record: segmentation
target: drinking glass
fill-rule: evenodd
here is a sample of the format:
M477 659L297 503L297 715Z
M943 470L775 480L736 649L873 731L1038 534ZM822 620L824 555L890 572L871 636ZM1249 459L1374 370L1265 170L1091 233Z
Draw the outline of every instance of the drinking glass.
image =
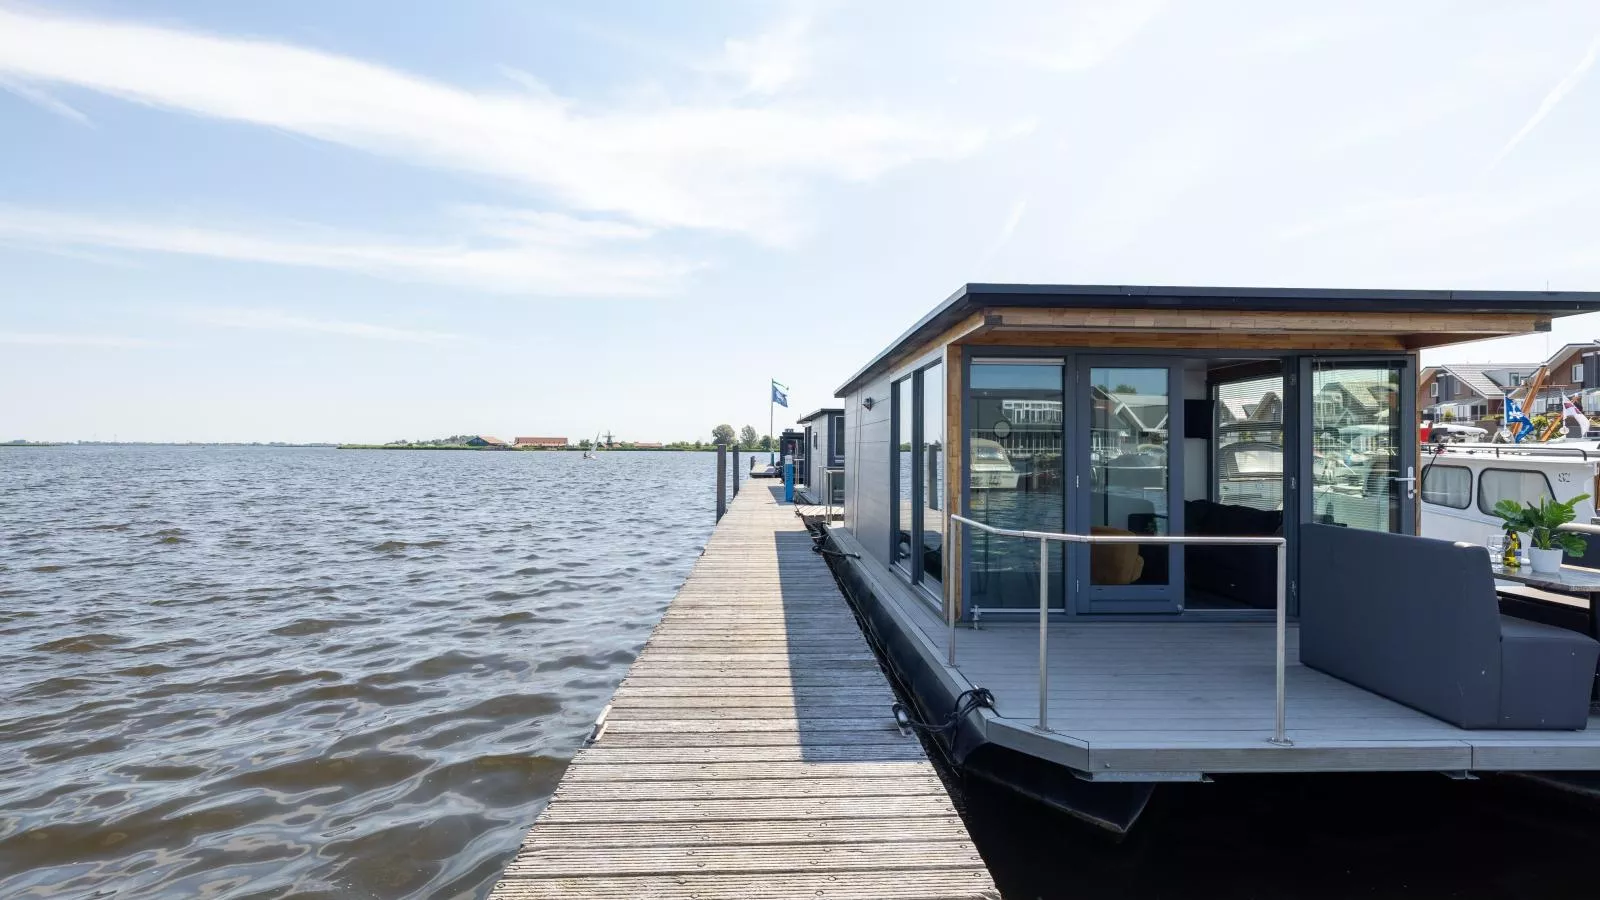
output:
M1485 544L1490 556L1491 567L1495 571L1501 571L1503 567L1503 561L1507 540L1504 534L1497 533L1489 537Z

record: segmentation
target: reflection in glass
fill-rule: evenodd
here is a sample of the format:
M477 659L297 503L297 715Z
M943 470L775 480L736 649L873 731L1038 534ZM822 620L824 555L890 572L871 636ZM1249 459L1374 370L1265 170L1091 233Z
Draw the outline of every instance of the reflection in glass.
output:
M1168 473L1170 390L1167 367L1091 367L1090 372L1090 522L1092 534L1167 534L1170 515ZM1169 548L1163 545L1107 545L1091 547L1090 582L1096 585L1167 584Z
M921 373L922 409L919 456L922 467L921 502L923 506L922 521L922 583L937 592L942 584L942 565L944 491L942 484L944 473L943 445L945 423L944 408L945 388L942 364L927 368Z
M1279 361L1247 360L1225 365L1211 372L1210 473L1208 495L1189 498L1184 506L1184 528L1188 534L1206 536L1282 536L1284 516L1284 379ZM1272 610L1276 603L1276 550L1265 546L1190 546L1185 549L1185 610ZM1197 454L1201 448L1188 446L1189 451ZM1230 368L1239 373L1229 378Z
M1318 362L1312 372L1313 521L1376 531L1401 531L1401 482L1397 481L1402 430L1400 418L1401 371L1399 366L1341 365Z
M998 527L1064 532L1063 369L1061 363L975 362L970 369L972 425L968 431L969 517ZM1036 608L1039 588L1038 541L996 536L971 529L970 605L982 608ZM1052 544L1050 566L1051 606L1061 607L1063 556L1060 544Z
M891 457L894 461L894 499L893 503L895 540L893 551L895 564L910 572L912 516L913 501L912 496L913 463L911 456L913 414L911 378L907 376L893 385L893 411L896 432L895 449Z
M1284 380L1281 374L1219 383L1214 387L1213 431L1213 495L1218 503L1230 506L1245 506L1264 511L1281 511L1283 507L1283 400Z

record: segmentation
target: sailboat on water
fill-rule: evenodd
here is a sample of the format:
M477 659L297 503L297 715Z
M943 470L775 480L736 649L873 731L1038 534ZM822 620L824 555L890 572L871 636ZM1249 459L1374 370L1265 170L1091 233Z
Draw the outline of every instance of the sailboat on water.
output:
M596 437L592 445L592 449L584 451L582 459L587 460L597 460L599 450L601 446L601 433L597 432Z

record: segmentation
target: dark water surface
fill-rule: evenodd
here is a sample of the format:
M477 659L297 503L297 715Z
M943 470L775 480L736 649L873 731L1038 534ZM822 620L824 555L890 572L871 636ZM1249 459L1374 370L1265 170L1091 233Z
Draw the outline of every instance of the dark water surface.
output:
M0 451L0 897L451 897L484 895L696 558L712 526L714 458L711 454L609 453L590 463L573 453L402 452L200 447L61 447Z

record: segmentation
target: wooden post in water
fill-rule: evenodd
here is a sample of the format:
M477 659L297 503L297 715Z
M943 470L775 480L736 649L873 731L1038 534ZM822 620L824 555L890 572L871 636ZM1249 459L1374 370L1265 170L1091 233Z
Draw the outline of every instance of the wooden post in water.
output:
M716 450L717 456L716 519L719 523L727 509L727 486L726 482L727 454L727 448L725 444L719 443Z
M734 446L732 453L732 496L736 498L739 492L740 486L740 455L738 446Z

